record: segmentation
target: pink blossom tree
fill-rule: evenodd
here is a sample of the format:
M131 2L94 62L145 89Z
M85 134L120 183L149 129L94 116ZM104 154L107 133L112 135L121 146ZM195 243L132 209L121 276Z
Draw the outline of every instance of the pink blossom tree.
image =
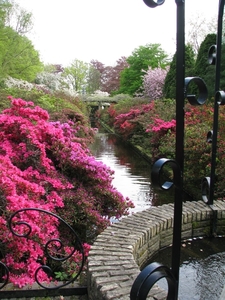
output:
M167 71L168 73L168 68L164 69L160 68L156 68L152 69L150 66L146 72L145 70L145 74L143 77L143 92L144 96L149 97L151 101L152 100L161 99L163 96L163 90L164 82L166 77Z

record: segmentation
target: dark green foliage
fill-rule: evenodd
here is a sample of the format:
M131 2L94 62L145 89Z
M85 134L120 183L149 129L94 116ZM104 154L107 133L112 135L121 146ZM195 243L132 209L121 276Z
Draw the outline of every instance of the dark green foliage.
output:
M208 52L211 46L216 44L216 34L208 34L202 43L201 43L197 57L195 67L195 76L201 77L205 82L207 86L208 90L208 96L210 100L214 95L215 91L214 92L215 70L215 66L210 65L208 61Z
M163 92L165 96L165 98L168 98L175 99L176 95L176 53L173 57L172 61L170 65L170 68L165 79L164 88L163 87Z
M195 75L201 77L202 77L207 73L207 69L209 65L208 60L208 52L211 46L216 44L216 34L208 34L202 43L201 43L197 57L195 65Z
M172 61L170 65L170 68L167 74L165 81L164 88L164 92L165 98L171 99L175 99L176 95L176 52L173 57ZM194 57L194 52L191 46L190 45L186 45L185 48L185 77L193 76L194 72L194 66L195 62Z
M225 89L225 44L222 45L221 54L221 74L220 89L224 91Z

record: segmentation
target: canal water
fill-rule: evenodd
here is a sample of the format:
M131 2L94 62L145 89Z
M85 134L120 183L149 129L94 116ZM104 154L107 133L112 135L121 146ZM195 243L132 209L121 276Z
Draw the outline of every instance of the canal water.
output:
M188 240L182 243L181 248L181 263L179 273L179 300L225 300L225 237L219 237L217 238L209 238ZM172 251L171 247L161 250L160 253L153 257L149 263L156 261L161 263L166 266L171 267ZM157 283L160 287L166 290L168 289L166 280L162 279Z
M100 129L96 136L94 143L89 147L96 160L102 162L113 170L114 172L113 186L125 197L127 197L134 202L135 208L130 210L131 213L141 211L150 207L153 205L160 205L174 201L173 200L173 191L166 192L164 191L155 191L151 184L151 168L150 163L140 156L133 148L122 141L119 137L114 134L104 132L104 129L100 128Z
M101 161L115 171L113 184L125 197L129 197L134 203L135 207L131 212L141 211L152 206L173 202L173 190L170 194L168 191L155 191L151 185L151 167L149 163L139 155L129 146L121 141L118 137L113 134L104 132L104 129L100 129L90 149L92 153L98 161ZM182 246L182 255L180 271L180 279L179 300L225 300L225 289L223 289L225 282L225 241L222 237L221 239L208 240L206 239L195 241L186 241ZM155 257L154 259L170 267L171 257L171 248L168 248ZM165 288L165 282L160 283ZM224 292L224 296L220 295Z

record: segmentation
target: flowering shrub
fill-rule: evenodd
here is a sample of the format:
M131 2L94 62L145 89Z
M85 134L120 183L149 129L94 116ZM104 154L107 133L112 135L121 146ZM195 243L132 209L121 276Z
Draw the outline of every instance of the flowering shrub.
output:
M120 133L126 138L132 133L135 126L135 118L142 112L138 109L132 109L126 114L121 114L115 118L114 126L116 130ZM129 121L132 120L131 122ZM132 122L133 120L133 124Z
M48 237L57 239L60 235L57 222L51 220L48 216L40 217L34 211L25 213L23 217L32 226L32 239L15 237L7 228L7 219L11 214L21 208L40 208L58 214L62 217L76 230L81 234L83 228L95 235L102 231L110 222L110 217L114 216L118 218L127 213L132 204L129 200L124 198L112 185L113 172L101 162L97 162L86 147L85 142L81 144L81 137L77 137L79 130L79 124L69 119L68 123L50 122L48 113L31 102L27 102L21 99L14 99L10 97L11 107L4 110L0 116L0 137L1 141L0 152L0 239L4 246L7 254L5 260L11 271L10 276L10 281L20 286L33 283L35 270L42 262L44 249L40 246L45 244ZM40 280L47 281L48 277L45 272L40 272ZM85 240L86 234L80 237ZM26 268L28 262L29 268Z
M174 158L175 154L176 130L176 113L175 100L169 99L163 100L154 100L149 104L145 104L135 101L132 102L132 107L125 105L115 105L109 109L109 114L110 122L114 121L113 123L115 131L121 135L125 139L133 144L144 152L153 162L161 157ZM185 109L184 153L185 157L184 162L184 186L195 199L201 199L201 180L206 176L210 176L211 144L206 142L207 133L213 128L213 108L211 103L201 106L192 106L186 102L184 109ZM220 198L224 198L225 185L224 174L225 156L224 152L225 142L225 114L222 106L219 112L219 121L216 174L216 180L215 197Z
M154 110L154 104L153 102L149 104L146 104L130 109L128 113L119 114L119 115L115 117L114 126L115 130L120 134L126 139L134 134L136 128L139 127L140 120L142 115L150 111Z
M157 132L161 132L161 134L164 134L168 132L168 130L175 130L176 124L176 120L166 121L163 120L158 118L155 118L154 121L154 125L150 125L146 131L148 132L150 131Z
M42 91L46 94L52 94L53 91L63 91L64 94L70 96L75 97L79 94L76 91L69 89L65 86L65 82L63 82L63 78L62 78L61 74L57 73L53 74L54 73L43 72L38 74L36 79L36 83L31 83L24 80L16 79L17 78L7 77L4 81L4 83L8 88L21 89L29 91L35 89L38 91Z

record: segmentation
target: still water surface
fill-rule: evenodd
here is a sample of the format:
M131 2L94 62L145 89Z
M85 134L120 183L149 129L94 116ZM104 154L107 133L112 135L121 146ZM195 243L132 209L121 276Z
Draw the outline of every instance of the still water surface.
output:
M150 164L136 153L128 146L123 143L118 137L113 134L99 132L96 136L95 141L91 146L92 153L96 158L96 160L100 161L112 169L115 173L114 172L113 186L116 187L119 192L121 192L124 197L128 197L135 204L135 208L130 211L133 212L141 211L145 209L150 207L153 203L156 197L153 192L150 181Z
M163 191L160 193L159 191L155 192L151 185L151 177L150 179L151 169L150 165L146 160L142 158L132 149L121 141L118 137L113 134L104 133L101 129L96 136L95 141L90 149L98 161L101 161L115 171L113 185L122 193L124 197L128 197L134 202L135 206L132 212L141 211L154 205L161 205L165 203L173 202L173 195L168 195L168 192ZM182 259L180 270L180 287L179 300L225 300L225 288L223 298L220 297L225 283L225 243L224 239L205 242L205 239L195 242L187 242L184 248L182 247ZM156 261L163 263L168 266L170 265L170 250L167 252L162 252L161 256L155 257Z
M189 240L183 243L181 247L181 259L179 285L179 300L224 300L225 298L225 238L209 238ZM154 257L151 261L156 261L170 267L171 265L171 248L167 248ZM162 287L167 290L167 284L164 278L157 283Z

